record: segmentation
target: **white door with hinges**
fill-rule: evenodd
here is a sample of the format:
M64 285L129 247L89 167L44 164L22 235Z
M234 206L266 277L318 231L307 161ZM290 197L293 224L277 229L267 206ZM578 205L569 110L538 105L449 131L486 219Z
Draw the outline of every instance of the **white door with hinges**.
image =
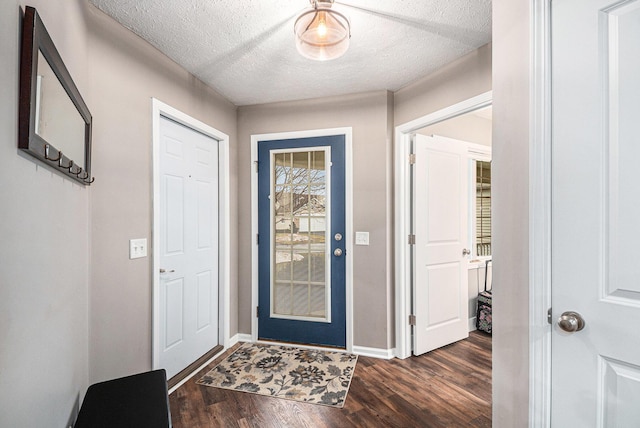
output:
M218 262L218 141L165 117L160 117L160 259L160 368L167 369L167 377L171 378L219 344L218 328L218 303L219 287Z
M640 268L637 251L640 232L640 186L638 178L638 161L640 154L640 0L553 0L552 5L552 124L552 253L551 266L553 317L552 338L551 423L552 427L639 427L640 423Z
M413 190L414 196L414 211L413 216L415 236L413 301L415 320L413 339L413 354L418 355L468 337L468 213L469 198L468 194L469 160L465 143L441 137L429 137L417 134L415 138L415 157Z

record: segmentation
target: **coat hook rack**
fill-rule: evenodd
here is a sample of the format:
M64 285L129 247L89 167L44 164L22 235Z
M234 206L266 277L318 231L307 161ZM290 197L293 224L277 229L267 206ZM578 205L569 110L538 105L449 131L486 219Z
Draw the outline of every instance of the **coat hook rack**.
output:
M92 117L41 18L34 7L25 6L21 22L20 56L18 114L18 148L53 170L83 185L88 185L91 174L91 151ZM48 122L56 128L55 135L38 133L38 122L41 117L46 117ZM59 109L56 103L40 102L42 100L58 100L57 93L61 99L73 105L73 109ZM43 67L52 72L51 79L47 78L47 85L38 85L39 73ZM55 146L62 142L64 146ZM54 136L54 140L46 140ZM73 157L78 164L72 162Z

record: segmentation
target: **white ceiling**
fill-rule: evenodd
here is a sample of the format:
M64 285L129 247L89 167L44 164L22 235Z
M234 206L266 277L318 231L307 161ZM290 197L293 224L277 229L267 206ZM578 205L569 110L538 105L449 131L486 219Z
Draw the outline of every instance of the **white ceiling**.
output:
M491 0L337 0L333 7L347 16L351 22L351 46L344 56L333 61L319 62L307 59L297 53L294 40L293 25L298 13L310 6L309 0L135 0L89 0L96 6L147 41L238 106L354 93L384 89L394 91L491 41Z

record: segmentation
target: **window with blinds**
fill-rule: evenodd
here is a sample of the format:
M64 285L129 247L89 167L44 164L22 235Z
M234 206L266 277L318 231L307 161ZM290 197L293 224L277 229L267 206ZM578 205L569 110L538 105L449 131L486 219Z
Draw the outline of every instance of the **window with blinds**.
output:
M476 234L475 238L476 246L476 256L491 256L491 166L491 162L481 161L476 161Z

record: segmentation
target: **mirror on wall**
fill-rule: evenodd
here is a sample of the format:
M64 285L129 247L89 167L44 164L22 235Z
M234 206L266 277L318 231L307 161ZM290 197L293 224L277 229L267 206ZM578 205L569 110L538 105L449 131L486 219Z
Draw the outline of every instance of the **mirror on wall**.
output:
M18 147L55 170L85 185L92 183L94 179L91 174L91 133L92 117L36 10L31 7L26 7L23 21L20 74L19 122Z

